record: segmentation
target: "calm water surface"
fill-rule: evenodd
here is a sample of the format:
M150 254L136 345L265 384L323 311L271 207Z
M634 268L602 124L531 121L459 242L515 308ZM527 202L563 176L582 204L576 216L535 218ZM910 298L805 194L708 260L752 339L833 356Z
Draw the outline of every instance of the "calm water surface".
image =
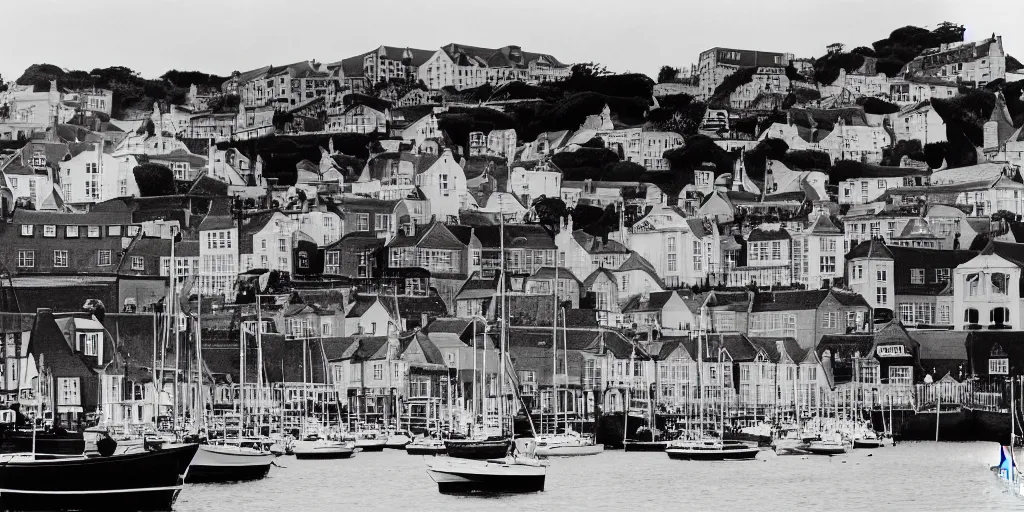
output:
M756 461L716 462L671 461L664 453L628 453L612 450L596 456L551 460L544 492L529 495L459 496L442 495L425 471L425 458L390 449L382 453L361 453L348 460L324 461L299 461L291 457L281 457L267 479L252 483L186 486L175 505L176 512L233 510L249 512L406 510L412 511L613 511L617 512L701 510L784 511L812 510L989 511L1024 510L1024 502L1008 494L988 469L998 462L998 445L991 443L903 443L895 447L856 451L837 457L766 456L763 452Z

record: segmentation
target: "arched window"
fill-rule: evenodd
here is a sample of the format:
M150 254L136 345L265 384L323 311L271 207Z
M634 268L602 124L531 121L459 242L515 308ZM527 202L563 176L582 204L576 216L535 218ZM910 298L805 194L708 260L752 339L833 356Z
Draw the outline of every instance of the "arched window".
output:
M964 322L968 324L979 324L979 313L977 309L973 308L965 309L964 316Z
M1007 274L999 273L995 273L991 275L990 279L992 287L992 293L999 295L1007 295L1008 276Z
M1009 328L1008 322L1010 314L1009 309L1005 307L995 307L990 312L990 325L1002 328Z
M973 273L966 276L966 281L968 292L967 296L975 296L979 295L980 289L980 274L976 273Z

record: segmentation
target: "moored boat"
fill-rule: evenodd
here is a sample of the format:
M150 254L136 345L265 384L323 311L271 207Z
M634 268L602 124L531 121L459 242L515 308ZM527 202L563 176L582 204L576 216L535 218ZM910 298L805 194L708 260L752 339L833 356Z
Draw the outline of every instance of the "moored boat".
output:
M187 483L220 483L225 482L258 480L266 477L275 457L272 453L242 446L232 445L200 445L195 457L192 461L186 480Z
M423 438L414 441L408 444L404 448L409 455L438 455L445 454L447 450L445 444L442 440L433 438Z
M292 449L296 459L346 459L352 457L356 451L355 443L348 441L308 440L306 441L296 441Z
M707 439L705 440L672 442L665 450L669 458L679 460L706 461L739 460L747 460L754 459L761 449L737 441L724 441L716 439Z
M180 491L190 463L198 451L198 444L188 444L158 450L97 457L24 454L7 455L0 458L0 507L9 510L110 510L114 508L128 510L170 510Z
M412 438L408 432L400 431L395 431L386 435L385 442L385 448L392 449L405 449L406 446L412 442Z
M517 440L518 454L490 460L472 460L453 458L439 458L426 465L428 474L438 486L439 493L480 492L513 493L539 492L544 490L547 467L545 463L534 458L535 440L528 438Z
M624 451L631 452L660 452L665 451L669 443L665 441L626 441L623 443Z
M847 449L846 445L839 441L821 440L809 442L806 446L801 448L803 452L814 455L826 455L830 456L835 455L840 455L846 453Z
M380 452L384 450L387 441L386 438L375 431L366 431L362 432L358 432L354 434L354 446L364 452Z
M501 458L506 456L511 446L511 439L504 437L493 437L486 439L449 439L444 441L447 454L452 457L479 460L496 459Z

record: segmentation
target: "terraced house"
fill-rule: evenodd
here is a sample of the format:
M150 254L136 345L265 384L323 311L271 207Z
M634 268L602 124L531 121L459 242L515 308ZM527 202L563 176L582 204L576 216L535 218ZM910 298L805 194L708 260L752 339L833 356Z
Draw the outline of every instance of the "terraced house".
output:
M495 86L514 81L521 81L532 83L556 80L570 76L570 66L547 54L525 52L518 46L511 45L496 49L483 48L451 43L438 50L425 62L419 65L418 76L430 89L441 89L449 86L460 90L480 86L487 82Z

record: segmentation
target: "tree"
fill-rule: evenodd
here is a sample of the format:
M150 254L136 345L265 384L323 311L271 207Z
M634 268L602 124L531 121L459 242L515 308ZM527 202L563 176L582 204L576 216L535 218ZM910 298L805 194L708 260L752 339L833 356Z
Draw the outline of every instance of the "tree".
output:
M8 90L8 86L6 82L3 79L2 75L0 75L0 92L4 92Z
M172 195L176 193L175 182L173 172L165 166L158 164L149 163L136 166L132 171L142 197L148 197Z
M532 202L532 207L538 219L539 223L552 229L553 231L558 232L563 219L567 219L570 213L562 199L555 197L549 198L543 195Z
M926 158L921 141L916 139L909 140L899 140L895 145L890 148L883 150L884 156L882 161L882 165L895 166L899 166L904 155L914 160L925 161Z
M604 76L609 74L606 67L594 62L582 62L573 65L570 69L570 76L568 81L576 81L592 79L597 77Z
M673 82L677 79L680 69L666 65L662 66L659 72L657 80L658 83L668 83Z

